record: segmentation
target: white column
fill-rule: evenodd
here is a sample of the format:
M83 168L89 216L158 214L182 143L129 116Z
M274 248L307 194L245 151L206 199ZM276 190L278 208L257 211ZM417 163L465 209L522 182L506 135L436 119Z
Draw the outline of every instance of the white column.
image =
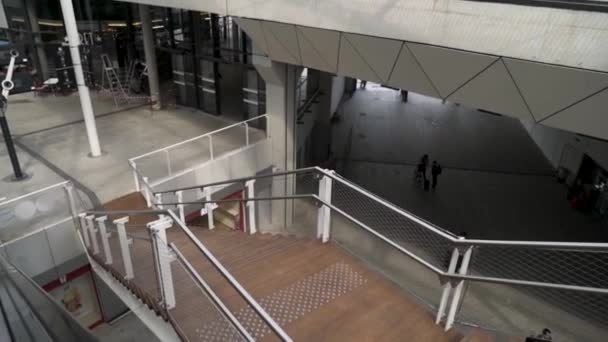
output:
M107 216L97 217L96 219L99 229L103 248L105 257L105 264L112 264L113 260L109 243L109 239L111 236L111 232L108 232L105 223L106 219L107 221Z
M296 110L295 93L298 76L297 71L301 69L295 66L273 61L259 57L253 58L254 65L266 82L266 94L267 112L270 118L268 128L271 139L271 156L273 166L282 171L295 169L296 145ZM293 222L293 200L276 200L271 203L272 219L272 225L275 230L282 231ZM289 196L295 194L295 184L290 177L286 177L284 182L275 182L272 187L272 197Z
M465 282L464 280L460 280L457 285L454 292L451 303L446 322L445 331L448 331L453 325L457 311L460 305L460 301L462 300L462 293L464 286ZM459 270L459 275L466 275L468 271L468 268L473 248L469 247L465 253L463 259L462 263Z
M253 179L246 182L245 184L247 192L247 197L248 201L246 203L247 211L247 215L248 229L250 234L253 234L257 232L256 218L255 213L255 201L249 200L255 198L255 193L254 189L255 179Z
M88 225L85 220L86 213L81 213L79 215L81 231L85 246L87 249L91 247L91 245L88 230Z
M96 229L93 221L94 219L94 215L90 215L85 217L86 222L88 227L88 230L90 234L90 237L93 249L93 254L98 254L99 252L99 247L97 237L97 229Z
M154 246L156 253L159 286L164 304L166 309L171 309L175 307L176 303L171 267L171 263L174 259L168 247L166 233L166 229L170 228L173 224L173 220L167 217L165 217L147 224L152 233Z
M205 201L208 201L205 204L203 209L201 209L201 216L205 215L206 214L208 218L208 226L210 230L214 229L215 225L214 224L213 211L214 207L212 202L208 202L211 201L211 195L210 188L205 188L203 189L204 197Z
M176 194L177 202L181 204L179 204L177 205L179 213L180 220L185 224L185 211L184 204L182 204L183 200L183 191L178 191L174 194Z
M129 239L126 233L126 229L125 225L129 222L129 218L130 217L126 216L113 221L117 228L122 257L124 265L125 273L125 279L133 279L134 275L133 267L129 247L132 243L132 239Z
M330 236L331 216L331 208L323 203L321 203L317 213L317 238L321 239L324 243L328 241ZM327 204L331 204L332 178L325 175L319 180L319 198Z
M452 287L450 279L447 279L443 287L443 291L438 310L435 323L439 324L445 312L446 307ZM460 253L457 247L453 249L448 269L448 273L453 274L455 270Z
M79 48L80 41L73 7L72 0L60 0L66 30L69 44L71 57L79 93L81 106L90 147L90 155L94 157L102 156L95 122L95 118L88 87L86 86L81 63Z
M149 6L140 4L139 7L140 17L142 26L143 42L148 76L148 80L150 92L150 97L153 104L152 109L157 110L161 109L162 106L160 94L160 90L158 74L158 69L156 61L156 57L155 42L150 15Z

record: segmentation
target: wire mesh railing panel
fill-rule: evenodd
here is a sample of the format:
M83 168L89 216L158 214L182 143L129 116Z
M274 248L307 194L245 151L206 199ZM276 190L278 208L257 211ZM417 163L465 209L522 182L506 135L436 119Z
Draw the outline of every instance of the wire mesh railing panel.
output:
M175 283L176 306L168 311L172 321L182 338L184 338L188 341L215 341L219 342L228 341L245 341L229 320L225 317L190 273L180 259L171 264L172 275Z
M534 336L540 333L543 328L550 328L554 341L603 341L608 331L608 308L607 295L586 292L525 286L518 286L471 281L465 284L463 301L456 316L458 321L508 333L517 336ZM565 305L564 298L571 304Z
M50 226L71 216L69 205L64 186L59 185L40 192L35 193L17 200L12 201L10 200L0 203L0 241L5 242L13 240L42 228Z
M332 211L331 223L332 239L339 246L356 256L423 302L431 309L436 310L439 305L442 291L442 286L436 273L427 268L360 227L336 211Z
M601 288L608 288L608 274L604 271L608 269L608 250L539 248L528 248L520 246L498 246L483 245L475 247L470 269L473 274L490 277L572 285Z
M452 250L452 242L426 227L397 211L385 205L374 198L357 190L342 182L334 180L332 184L332 195L331 204L366 225L370 228L432 264L438 268L446 270Z
M156 303L160 303L162 299L161 291L158 284L153 242L148 232L144 231L127 235L132 241L130 247L134 272L134 277L132 280L139 288L149 295L153 297L152 300ZM128 225L126 229L130 229Z

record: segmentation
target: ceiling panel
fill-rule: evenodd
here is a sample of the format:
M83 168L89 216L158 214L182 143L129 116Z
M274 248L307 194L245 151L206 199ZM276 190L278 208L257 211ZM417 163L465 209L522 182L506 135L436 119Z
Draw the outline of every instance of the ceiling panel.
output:
M387 85L419 93L436 97L440 97L437 91L421 68L409 49L406 43L403 47L398 57L394 68Z
M259 50L268 56L268 48L263 30L261 24L260 20L255 20L243 18L233 18L237 23L238 26L248 35Z
M505 64L509 70L536 120L540 120L599 91L608 86L608 74L539 63L521 60L504 59Z
M341 35L338 67L338 73L342 75L361 79L378 83L384 83L371 68L369 65L361 56L347 39L345 39L344 34Z
M337 73L337 63L339 46L340 34L338 31L325 30L306 27L296 26L296 30L299 43L302 60L302 64L313 68L334 73Z
M478 108L523 119L533 119L503 62L500 60L493 64L483 72L460 88L452 95L447 99L450 101L469 105Z
M542 121L541 124L565 130L572 131L604 139L608 139L608 116L605 109L608 108L608 89L605 90L558 113Z
M343 37L350 43L353 48L370 67L379 79L384 83L388 80L394 64L403 43L402 41L381 38L355 34L343 33Z
M439 92L442 98L446 97L487 67L499 57L444 48L408 42L406 43L428 76Z
M301 65L301 59L295 26L291 25L273 22L263 22L262 26L268 46L269 56L274 60L297 65Z

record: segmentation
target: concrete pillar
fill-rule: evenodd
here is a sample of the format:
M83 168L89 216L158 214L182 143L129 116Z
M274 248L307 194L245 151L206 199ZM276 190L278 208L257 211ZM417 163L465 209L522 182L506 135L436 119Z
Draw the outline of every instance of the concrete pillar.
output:
M147 5L139 5L140 16L142 28L144 49L147 68L150 93L151 100L153 104L152 108L155 110L161 109L162 105L160 95L160 90L156 57L155 42L149 8Z
M30 25L31 31L33 34L33 41L35 45L36 50L36 54L38 58L39 68L39 75L42 81L44 81L49 78L48 65L46 54L42 41L41 37L39 33L40 31L36 9L35 5L34 0L26 0L26 9Z
M296 168L296 112L295 93L299 67L283 63L272 61L266 58L254 55L253 60L254 65L266 82L266 109L270 118L269 131L272 147L271 155L273 166L279 170L291 170ZM293 223L293 200L277 200L272 202L272 225L275 230L280 231ZM272 188L272 196L289 196L295 194L295 184L290 177L284 182L275 181Z
M80 41L73 7L72 0L60 0L65 26L67 34L72 62L82 110L90 148L90 156L95 157L101 156L101 151L95 122L95 118L90 96L89 89L86 85L82 67L79 49Z

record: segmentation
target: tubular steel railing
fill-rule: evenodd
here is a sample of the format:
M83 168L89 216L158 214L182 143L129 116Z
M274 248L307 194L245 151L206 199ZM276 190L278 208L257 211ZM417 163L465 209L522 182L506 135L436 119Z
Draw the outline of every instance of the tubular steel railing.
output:
M289 187L281 187L281 195L273 191L270 197L235 199L226 200L205 198L187 204L198 203L201 207L206 204L227 201L243 201L249 204L259 201L312 199L321 207L327 208L424 267L439 277L443 285L441 297L436 307L438 324L446 314L446 331L453 325L462 304L462 298L467 296L468 282L525 289L525 294L544 301L557 308L561 307L578 318L598 324L603 328L608 328L608 322L605 318L608 311L608 276L604 272L608 267L608 243L520 241L465 239L432 224L343 178L331 171L315 168L305 168L296 170L272 173L163 191L153 194L165 206L178 206L186 204L175 199L174 192L200 191L210 188L237 184L245 189L250 182L275 182L281 178L281 184L294 184ZM320 190L319 185L324 178L331 183L329 197ZM316 184L302 184L301 179L311 177L317 180Z
M269 116L265 114L244 121L232 124L210 132L128 159L131 166L137 191L141 191L142 187L150 187L159 185L182 176L199 168L207 162L211 162L225 155L250 146L269 137L267 128L269 120Z

